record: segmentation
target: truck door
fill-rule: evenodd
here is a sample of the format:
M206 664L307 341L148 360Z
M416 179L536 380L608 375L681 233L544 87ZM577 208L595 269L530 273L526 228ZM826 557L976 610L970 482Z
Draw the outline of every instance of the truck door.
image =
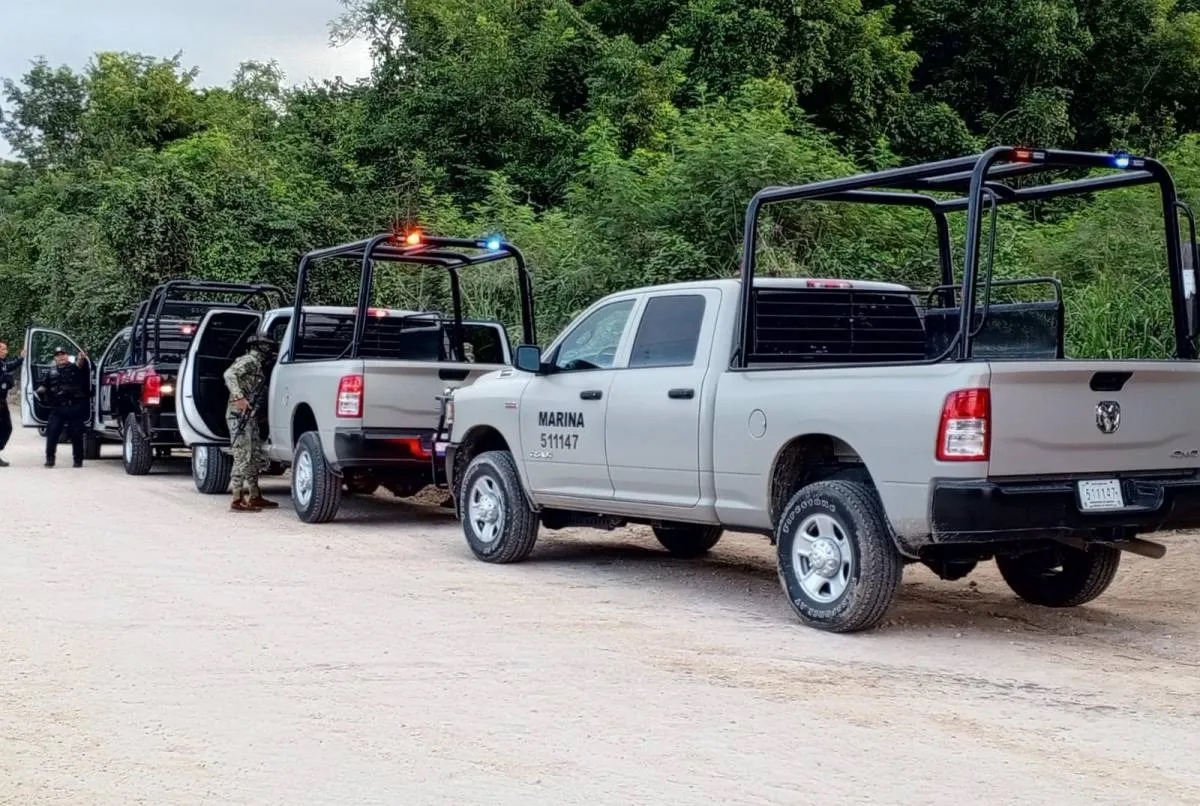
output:
M126 328L113 337L95 366L95 381L98 391L95 402L95 414L96 430L116 433L120 429L119 404L118 396L122 371L128 366L131 344L131 330Z
M605 421L610 387L617 372L614 368L623 347L627 349L629 325L637 297L609 301L582 318L566 335L548 359L554 370L549 374L535 378L526 386L520 402L520 428L522 455L530 487L541 494L598 499L612 498L613 493L605 453Z
M177 376L178 424L184 443L190 447L200 445L226 445L229 441L224 422L224 413L228 395L222 374L245 350L245 342L259 326L262 315L254 311L215 309L205 313L183 359Z
M49 409L34 397L34 391L41 382L53 364L53 351L60 346L65 347L70 353L70 360L75 361L81 350L77 342L59 331L40 327L29 327L26 332L24 341L25 363L21 370L20 396L22 427L46 426L49 418Z
M708 365L720 292L712 288L694 291L657 294L648 298L639 318L626 369L617 373L611 386L605 428L607 463L616 499L688 508L700 502L701 432L701 411L704 404L703 388Z

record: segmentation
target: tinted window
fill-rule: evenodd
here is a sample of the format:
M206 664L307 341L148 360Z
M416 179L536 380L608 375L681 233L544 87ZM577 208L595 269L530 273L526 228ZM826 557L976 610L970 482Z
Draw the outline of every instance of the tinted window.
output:
M120 334L113 339L108 350L105 355L103 363L103 368L107 370L123 366L127 359L131 340L129 335L125 334Z
M629 362L629 367L688 366L694 362L705 309L705 298L701 295L682 295L660 296L649 299L641 319Z
M614 362L616 350L626 326L634 301L630 299L610 303L596 310L580 322L564 340L558 350L554 363L556 368L563 371L611 368Z

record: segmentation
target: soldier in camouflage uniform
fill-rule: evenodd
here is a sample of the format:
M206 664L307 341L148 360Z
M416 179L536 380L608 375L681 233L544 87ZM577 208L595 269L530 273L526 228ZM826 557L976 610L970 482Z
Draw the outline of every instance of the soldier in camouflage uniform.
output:
M275 344L269 337L255 333L248 342L249 351L236 360L223 375L229 394L226 418L230 433L233 464L231 478L233 499L231 505L232 511L259 511L265 508L277 508L278 504L264 498L259 487L258 479L269 463L264 451L258 423L258 412L251 409L255 394L264 386L268 362L273 358Z

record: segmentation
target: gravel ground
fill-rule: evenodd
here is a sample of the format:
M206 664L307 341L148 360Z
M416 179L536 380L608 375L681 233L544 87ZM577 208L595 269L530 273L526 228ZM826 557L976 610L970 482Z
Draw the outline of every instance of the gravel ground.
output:
M42 468L37 434L20 431L6 454L14 466L1 470L0 804L608 804L1009 803L1200 803L1200 620L1195 581L1200 575L1200 539L1171 534L1163 561L1127 555L1116 585L1094 604L1070 611L1039 610L1015 600L990 565L962 582L943 583L920 568L910 569L886 627L871 633L838 637L799 627L779 589L770 546L764 538L730 534L705 561L669 560L644 530L547 533L527 563L497 568L474 560L446 510L380 496L350 501L333 525L300 524L277 478L266 489L285 505L275 512L230 514L225 497L201 496L191 484L186 459L158 465L150 477L126 477L113 447L85 467Z

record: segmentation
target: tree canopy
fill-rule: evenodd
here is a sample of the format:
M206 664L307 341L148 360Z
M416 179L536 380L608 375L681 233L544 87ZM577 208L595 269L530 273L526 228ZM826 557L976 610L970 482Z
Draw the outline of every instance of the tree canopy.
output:
M469 236L500 232L525 250L534 271L542 340L594 298L625 286L732 274L737 268L745 203L759 188L968 153L999 143L1140 152L1166 160L1187 199L1200 182L1200 0L921 0L900 4L858 0L343 0L343 13L330 23L334 40L367 39L375 62L368 79L288 86L275 63L245 62L228 88L200 88L184 58L100 51L81 71L40 61L0 86L0 130L17 156L0 167L0 333L14 339L30 321L61 327L98 349L150 286L172 276L266 280L290 287L303 252L416 221L430 232ZM1068 288L1069 347L1077 355L1168 350L1161 211L1150 191L1120 191L1079 204L1002 217L996 272L1061 276ZM789 216L781 248L768 254L767 268L932 283L932 234L927 215L900 210L833 210L814 206ZM481 277L468 285L473 313L515 317L507 278ZM437 287L400 277L386 287L396 299L428 304Z

